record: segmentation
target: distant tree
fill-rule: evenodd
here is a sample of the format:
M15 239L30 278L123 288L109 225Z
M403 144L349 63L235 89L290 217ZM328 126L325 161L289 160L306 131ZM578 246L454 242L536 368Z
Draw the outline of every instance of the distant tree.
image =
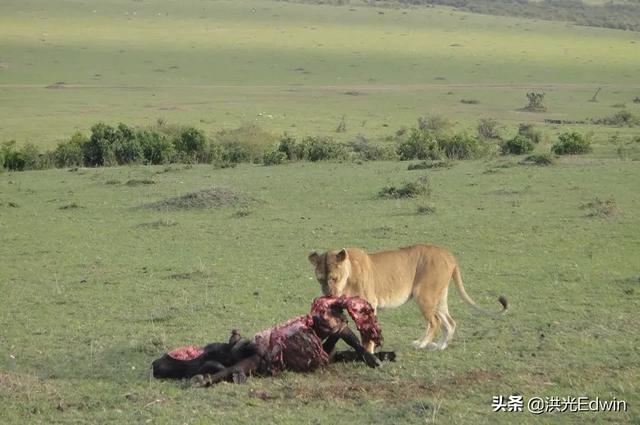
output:
M543 104L545 94L544 92L540 93L536 92L530 92L526 94L528 101L528 105L523 108L524 110L532 112L543 112L547 110L547 109Z

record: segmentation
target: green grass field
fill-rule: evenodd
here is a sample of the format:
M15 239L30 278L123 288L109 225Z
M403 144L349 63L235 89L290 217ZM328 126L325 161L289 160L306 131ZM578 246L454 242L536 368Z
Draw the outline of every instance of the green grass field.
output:
M373 139L390 135L423 115L437 113L456 121L459 128L473 127L479 118L492 117L512 132L519 122L536 122L548 137L535 150L547 153L557 131L593 131L593 154L560 158L549 167L522 166L517 156L453 162L451 168L408 172L406 162L300 162L271 167L242 164L234 168L182 165L64 169L0 174L0 424L47 423L397 424L452 423L640 423L640 268L640 180L638 128L541 124L545 118L575 120L612 115L620 106L640 116L640 105L631 101L640 94L640 33L581 27L560 23L467 14L439 7L410 9L311 5L266 1L4 0L0 4L0 141L32 142L45 150L100 121L146 126L161 118L172 124L190 124L210 132L254 122L275 134L330 135L345 141L360 133ZM336 364L315 373L251 379L246 385L221 384L209 389L191 388L187 383L150 380L150 362L173 347L225 340L234 327L247 335L306 312L320 290L307 259L309 251L355 245L370 251L427 242L448 247L459 258L467 291L482 307L498 310L497 296L506 295L511 311L499 319L472 314L452 287L449 296L451 313L459 325L452 344L442 353L412 349L411 342L425 330L415 303L379 313L387 350L396 350L399 360L374 371L362 365ZM573 413L492 413L492 396L513 394L531 397L576 396L627 401L627 412ZM203 209L140 208L149 204L213 187L228 188L249 201ZM383 200L376 197L382 187L414 181L426 174L432 194L421 199ZM547 113L520 112L529 90L546 91ZM334 133L342 114L348 127L346 133ZM431 206L436 212L418 215L419 206ZM461 99L477 99L479 104L462 104ZM599 86L598 102L588 102Z
M479 117L493 117L512 127L522 121L541 122L544 118L579 119L609 115L616 111L610 106L622 103L638 114L640 106L631 102L640 92L639 33L573 26L563 23L466 14L443 8L383 9L359 6L334 7L263 1L224 1L146 2L114 0L97 4L72 0L7 0L0 3L0 140L29 141L48 148L99 121L146 125L161 117L171 123L196 125L210 132L254 122L274 132L304 135L333 133L342 115L346 115L347 133L338 136L345 139L361 133L373 138L390 134L399 127L414 125L416 117L434 112L449 116L464 126L472 126ZM530 90L546 91L547 114L524 113L517 110L526 104L525 93ZM599 86L603 88L597 103L587 102ZM461 104L461 99L479 100L477 105Z
M426 200L378 200L375 195L382 186L414 180L425 173L406 170L406 163L298 164L277 167L243 166L234 169L138 167L46 171L5 174L0 177L0 223L2 231L1 371L2 422L7 423L97 422L224 423L324 423L347 420L356 423L452 423L534 423L540 418L527 413L491 413L491 395L616 397L629 403L628 413L546 415L543 420L551 422L633 422L638 420L639 337L638 263L640 170L635 162L576 158L546 168L517 165L514 160L460 162L450 169L428 172L433 194ZM362 365L335 365L312 375L285 374L276 378L254 379L246 386L224 384L212 389L190 389L185 384L149 381L149 362L170 347L225 339L231 327L248 334L305 312L319 289L305 255L311 250L357 245L372 250L419 242L430 242L450 247L460 259L467 290L484 307L498 309L497 294L509 297L512 310L501 320L472 315L454 290L450 294L451 311L460 326L453 344L443 353L412 349L409 343L422 333L422 320L414 303L380 313L387 348L398 351L399 361L371 371ZM140 210L141 205L213 186L223 186L255 199L247 206L199 210ZM614 208L603 213L585 206L597 199L614 201ZM428 202L437 212L427 216L415 214L418 202ZM134 179L156 182L135 187L125 184ZM267 391L268 400L253 397L251 391Z

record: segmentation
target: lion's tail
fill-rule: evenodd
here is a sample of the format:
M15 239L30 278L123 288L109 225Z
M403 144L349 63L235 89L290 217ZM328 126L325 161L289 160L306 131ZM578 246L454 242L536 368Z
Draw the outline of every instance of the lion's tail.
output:
M495 315L496 313L486 311L478 306L476 304L467 293L463 285L461 274L458 266L456 265L453 271L452 277L459 292L462 299L468 304L478 311L488 315ZM502 310L496 314L503 314L507 311L508 307L508 302L505 296L501 296L497 299L502 306Z

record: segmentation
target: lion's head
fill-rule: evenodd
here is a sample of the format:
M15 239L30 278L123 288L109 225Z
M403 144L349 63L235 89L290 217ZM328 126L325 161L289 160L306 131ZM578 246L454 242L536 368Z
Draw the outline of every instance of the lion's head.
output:
M343 295L351 269L350 263L347 250L343 249L330 251L320 254L314 251L307 257L315 269L316 277L321 286L323 295L329 295L338 296Z

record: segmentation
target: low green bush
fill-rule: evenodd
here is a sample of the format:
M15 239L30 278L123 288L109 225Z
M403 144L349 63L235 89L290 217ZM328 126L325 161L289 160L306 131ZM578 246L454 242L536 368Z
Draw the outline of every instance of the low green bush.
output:
M52 152L40 152L39 148L35 145L31 143L26 143L20 150L24 159L25 163L24 169L29 170L39 170L46 169L54 167L54 157Z
M401 160L411 160L415 159L424 160L437 160L445 158L452 159L470 159L480 157L485 153L485 149L477 137L471 136L465 133L447 134L442 133L438 134L427 130L412 129L409 137L399 143L397 147L397 154Z
M307 155L307 146L302 143L297 141L295 137L292 136L285 133L281 138L278 146L278 150L286 155L287 159L291 161L297 161L306 159Z
M118 165L122 165L142 162L144 158L143 150L139 142L132 133L130 137L127 133L126 137L116 141L113 145L113 153Z
M182 127L173 138L173 144L179 160L189 163L203 162L207 145L207 139L203 131L193 127Z
M380 190L378 194L379 198L388 199L415 198L430 195L431 190L427 176L423 176L414 182L408 182L399 187L393 186L387 186Z
M205 148L201 158L201 162L206 163L216 163L222 161L224 153L224 148L218 143L214 140L210 140Z
M543 134L540 130L536 129L534 125L529 123L520 123L518 129L518 135L526 137L534 143L537 144L541 142L543 138Z
M17 149L15 139L7 142L3 142L0 148L2 159L3 157L3 167L11 171L24 171L26 164L26 160L22 152Z
M520 155L528 153L533 151L535 147L534 143L529 138L519 134L512 139L505 141L501 146L501 151L503 155L511 154L516 155Z
M53 152L54 162L56 167L78 167L84 165L84 153L85 145L88 141L88 138L78 131L72 135L72 137L67 141L59 143Z
M84 149L84 162L86 166L105 166L123 164L131 162L136 162L142 159L142 150L135 137L134 131L126 125L121 123L115 128L109 125L102 123L98 123L91 127L91 135L88 141L83 145Z
M146 163L151 164L166 164L174 161L176 156L175 146L167 135L152 129L145 129L136 132L136 138L142 150L142 154Z
M287 155L276 147L276 148L272 150L265 153L263 157L263 164L266 166L279 165L283 163L287 160Z
M215 134L215 142L222 146L222 157L223 161L232 162L250 162L259 163L263 160L264 154L278 141L275 136L256 125L251 124L249 125L244 125L238 128L229 130L223 130Z
M471 159L484 155L490 146L478 137L464 133L444 132L451 124L446 118L436 115L419 119L418 128L400 131L378 142L372 142L360 134L347 144L337 142L330 137L320 136L308 136L299 141L295 137L285 134L279 140L256 125L245 125L235 129L221 131L209 138L198 128L168 125L163 121L155 125L140 129L135 129L122 123L113 126L100 122L91 127L91 133L89 137L77 132L67 141L59 143L53 151L40 152L35 145L27 144L18 150L15 142L5 142L0 150L0 166L13 170L38 169L52 167L108 166L134 163L165 164L176 162L191 163L210 163L220 167L227 167L244 162L260 163L273 166L288 161L306 160L310 161L341 160L373 161L380 160L409 160L438 161L444 159ZM496 121L486 120L486 136L490 136ZM427 168L448 164L431 162ZM415 164L415 169L423 168Z
M403 141L398 144L396 151L401 161L402 160L411 160L415 159L424 160L435 160L443 158L443 153L439 147L438 142L435 136L432 132L413 128L410 132L409 136Z
M591 152L592 150L591 144L589 138L582 135L576 132L566 132L559 135L559 141L551 147L552 152L558 155L563 155L582 154Z
M256 153L252 151L248 145L233 143L226 143L223 148L222 154L222 158L223 162L234 163L253 162L256 157Z
M359 135L356 139L349 143L349 147L356 155L358 159L369 161L386 160L393 160L398 158L397 154L393 145L389 143L381 144L372 143L363 136Z
M476 137L470 136L464 133L458 133L450 136L442 136L437 139L439 150L441 150L446 158L459 160L476 158L476 157L480 156L481 148L479 140Z
M307 155L307 159L312 162L328 160L335 160L346 159L348 156L348 152L344 145L335 142L329 137L310 136L304 139L302 142L306 147Z
M632 127L640 125L640 117L638 117L628 110L624 109L616 112L612 116L594 119L591 120L595 124L617 126L621 127L624 126Z
M476 128L479 136L485 139L500 139L499 128L499 123L497 120L490 118L483 118L479 120Z

